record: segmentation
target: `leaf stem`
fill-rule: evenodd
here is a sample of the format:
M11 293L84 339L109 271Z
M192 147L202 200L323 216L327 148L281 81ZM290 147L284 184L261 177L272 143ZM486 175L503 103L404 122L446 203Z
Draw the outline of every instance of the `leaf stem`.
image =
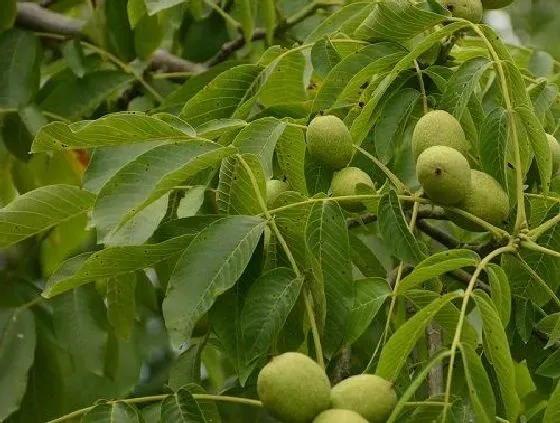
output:
M525 206L525 200L523 188L523 180L520 149L516 123L515 121L514 110L510 95L506 77L502 63L500 58L490 42L477 24L470 24L474 31L483 41L492 57L494 66L497 70L499 77L501 89L505 105L507 110L510 123L510 130L514 146L516 173L516 182L517 212L515 228L516 235L521 231L527 228L527 220Z
M206 5L207 5L215 11L226 21L235 28L240 28L241 24L235 19L212 1L210 0L203 0Z
M532 230L527 233L527 237L534 241L537 241L539 237L559 223L560 223L560 214L557 214L556 216L543 223L536 228Z
M443 410L443 417L442 421L446 421L447 412L450 405L449 400L451 392L453 370L458 346L460 342L468 304L474 290L478 278L480 274L491 261L502 254L510 252L514 252L518 249L511 243L507 246L499 248L493 251L482 260L476 268L463 295L463 299L458 322L450 350L450 359L448 367L448 372L444 400L446 404Z
M239 161L249 176L260 206L267 220L269 225L274 232L288 259L297 278L305 279L303 275L299 269L291 251L287 243L278 228L270 211L268 211L266 203L260 192L259 186L254 174L250 167L241 155L236 155ZM310 322L316 357L318 363L323 369L325 368L319 332L317 327L311 299L305 287L302 292L308 318Z
M538 252L552 256L558 258L560 258L560 252L543 247L539 245L532 241L526 240L522 240L520 244L521 247L530 250Z
M368 152L364 149L357 145L352 146L362 154L367 157L378 167L379 167L391 182L397 189L399 193L409 193L409 191L405 184L401 182L397 176L385 165L377 158Z
M418 79L420 89L422 97L424 114L428 114L428 106L426 90L425 91L425 86L423 78L423 74L420 68L417 60L414 60L414 63Z
M237 397L225 396L221 396L209 394L205 394L193 393L192 396L195 400L202 401L212 401L238 403L253 406L262 407L262 403L258 400ZM162 394L153 396L133 398L117 400L106 401L106 403L112 404L120 402L131 404L137 404L162 401L170 395L168 394ZM46 423L58 423L78 417L94 409L98 405L94 405L77 410L58 418L49 421Z
M307 200L299 202L288 204L268 211L271 214L275 214L298 206L320 202L333 201L344 202L344 201L367 200L376 199L382 196L379 194L359 194L361 195L341 196L330 197L320 198L311 198ZM402 201L423 203L424 204L431 204L429 201L416 196L404 195L399 195L398 198Z

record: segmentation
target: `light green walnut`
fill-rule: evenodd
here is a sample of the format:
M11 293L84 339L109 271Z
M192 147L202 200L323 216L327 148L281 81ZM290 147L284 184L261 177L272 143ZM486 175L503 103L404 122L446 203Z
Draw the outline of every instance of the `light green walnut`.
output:
M338 409L331 409L323 412L316 417L313 421L313 423L367 423L369 422L359 414L354 411L350 410Z
M482 0L482 5L484 9L497 9L505 7L513 3L514 0Z
M465 137L465 134L459 122L451 115L447 112L442 110L437 110L429 112L419 119L413 132L412 143L413 154L415 161L426 148L440 145L451 147L460 152L463 156L468 157L468 153L470 146Z
M361 374L349 378L334 386L331 391L332 408L345 409L353 410L372 423L381 423L386 421L397 403L397 397L396 393L392 387L392 383L376 375L366 374Z
M457 205L457 207L478 217L483 220L496 226L504 226L507 222L510 208L508 196L499 183L491 176L483 172L471 170L471 189L465 200ZM471 221L461 216L454 216L454 221L460 226L468 230L477 231L483 229Z
M267 207L272 207L278 196L289 189L289 185L285 182L278 180L268 180L266 186L266 199Z
M416 167L417 177L425 192L428 197L438 204L447 205L457 204L465 199L471 188L471 171L470 166L467 160L463 155L453 148L444 146L435 146L427 149L419 155Z
M353 144L350 132L342 120L334 116L316 116L310 123L307 128L306 135L307 148L311 156L320 163L335 169L340 169L348 165L353 155Z
M374 183L367 173L356 167L348 167L336 172L333 176L330 189L332 196L336 197L343 196L349 196L358 195L358 184L364 184L374 189ZM341 206L345 209L351 211L361 211L364 207L361 201L357 200L352 200L350 201L341 201Z
M557 140L553 135L547 134L548 143L551 152L552 160L552 176L555 176L560 168L560 144Z
M311 421L320 413L330 407L330 382L322 368L309 357L300 353L288 352L275 357L259 373L257 383L257 390L259 398L269 413L276 418L284 422L297 423L307 423Z
M446 0L446 5L447 9L451 12L453 16L465 19L473 23L480 23L482 19L483 13L483 8L481 0Z

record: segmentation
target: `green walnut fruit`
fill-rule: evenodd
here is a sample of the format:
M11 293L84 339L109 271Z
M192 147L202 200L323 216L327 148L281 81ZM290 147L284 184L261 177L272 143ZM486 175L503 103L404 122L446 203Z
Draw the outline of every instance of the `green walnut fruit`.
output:
M467 158L470 147L460 123L451 115L442 109L429 112L418 121L413 132L412 144L414 159L416 160L421 153L427 148L440 145L454 148Z
M552 171L552 175L555 176L560 168L560 144L554 136L547 134L548 142L552 157L552 164L553 162Z
M483 172L471 170L471 189L464 201L460 203L457 207L474 215L496 226L502 226L507 223L510 208L508 196L499 183L491 176ZM460 216L454 221L460 226L466 229L476 231L481 229L478 225Z
M356 167L348 167L336 172L333 176L330 189L333 197L358 195L358 184L364 184L374 189L374 183L367 173ZM356 201L345 201L341 202L341 206L347 210L352 211L359 211L364 208L363 204L358 200Z
M313 423L367 423L369 422L359 414L354 411L350 410L338 409L331 409L323 412L316 417L313 421Z
M307 148L310 155L320 163L335 169L340 169L348 165L353 155L353 144L350 132L342 120L334 116L316 116L307 127L306 136Z
M381 423L386 421L395 406L397 401L397 397L396 393L393 389L391 383L376 375L366 374L361 374L349 378L341 382L332 388L331 393L332 408L347 409L353 410L372 423Z
M480 23L482 19L483 13L483 8L481 0L446 0L446 7L452 14L455 17L463 18L471 22L476 23Z
M289 189L289 185L285 182L278 180L268 180L266 186L266 201L268 207L272 207L278 196Z
M259 373L257 383L257 390L259 398L269 413L281 421L293 423L307 423L320 413L330 407L330 381L321 367L305 354L289 352L275 357Z
M514 0L482 0L482 5L484 9L497 9L505 7L513 3Z
M416 170L418 179L428 197L438 204L449 205L457 204L465 199L471 188L471 171L470 166L467 160L463 155L453 148L444 146L435 146L428 148L419 155L417 161Z

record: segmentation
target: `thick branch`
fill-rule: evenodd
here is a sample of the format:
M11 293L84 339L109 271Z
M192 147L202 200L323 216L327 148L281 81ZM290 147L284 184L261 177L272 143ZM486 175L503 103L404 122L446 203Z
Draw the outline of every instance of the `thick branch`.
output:
M81 36L85 22L71 18L69 18L64 15L50 11L41 7L40 5L32 3L21 3L17 2L17 7L16 24L23 27L37 31L53 33L71 36Z
M75 19L66 17L65 15L53 12L43 8L40 5L32 3L21 3L17 2L17 7L16 24L21 27L33 30L39 32L44 32L62 35L72 37L87 38L83 32L85 22ZM183 59L163 50L156 50L153 54L151 60L151 66L160 69L171 72L189 72L196 74L203 72L209 68L204 64L196 63Z

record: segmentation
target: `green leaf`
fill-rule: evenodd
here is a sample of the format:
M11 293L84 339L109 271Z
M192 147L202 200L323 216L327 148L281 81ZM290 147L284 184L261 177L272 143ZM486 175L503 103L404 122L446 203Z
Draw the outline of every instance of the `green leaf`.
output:
M491 294L491 298L499 315L503 326L507 328L511 313L511 301L512 301L510 289L510 284L506 273L501 267L494 263L490 263L487 267L486 270L490 287Z
M228 118L224 118L222 119L214 119L206 122L196 128L196 132L198 136L209 139L216 139L229 132L237 129L241 129L247 126L248 124L245 120Z
M138 113L130 113L122 112L108 115L93 121L83 121L68 125L60 122L52 122L41 129L35 138L32 151L34 153L71 148L83 148L117 146L125 144L138 144L150 141L161 141L174 142L187 140L193 137L159 119Z
M290 103L300 103L307 100L306 86L304 81L306 65L306 58L300 50L299 49L289 50L281 54L266 67L262 74L262 85L255 95L265 108Z
M305 195L307 194L307 190L305 176L305 162L306 144L303 130L299 128L291 126L287 126L277 142L276 151L278 162L284 173L288 182L292 189Z
M107 0L99 7L104 9L104 14L105 24L104 28L108 40L112 47L112 50L116 52L117 56L127 62L134 60L136 56L134 48L134 42L133 31L131 30L136 24L135 15L131 13L130 26L129 23L129 17L128 10L134 10L134 1L126 2L115 0ZM77 40L72 42L77 46L81 46ZM77 76L81 78L83 75L76 73ZM138 0L142 3L144 0ZM144 13L144 8L141 12Z
M459 296L458 294L450 293L436 299L429 305L410 318L402 325L398 329L389 339L382 350L376 371L376 374L387 380L393 381L396 380L401 370L406 363L409 355L420 337L424 335L426 327L443 306Z
M74 75L70 78L64 80L55 85L45 98L40 101L39 106L46 111L65 118L69 120L74 120L88 116L109 96L124 85L129 83L133 80L132 76L119 70L97 70L99 71L89 72L81 78Z
M366 46L352 54L346 57L335 65L327 75L315 97L312 108L312 114L328 108L332 106L351 81L365 68L371 67L376 61L381 60L391 55L404 52L402 47L394 43L384 42ZM357 84L358 88L371 77L374 72L367 72L367 75L360 80Z
M373 277L354 281L354 302L349 321L349 327L345 335L345 344L353 344L367 329L385 301L391 294L391 290L385 278Z
M182 110L182 117L190 124L195 127L213 119L232 117L235 111L242 102L249 91L255 82L262 69L259 65L249 64L240 65L225 71L215 78L199 92L187 101Z
M322 340L324 352L327 357L336 352L341 345L348 326L354 300L354 292L350 254L350 248L346 220L342 211L337 203L324 201L314 204L309 215L305 229L305 233L307 249L312 264L314 280L311 291L314 296L316 305L320 306L324 294L325 310L321 311L317 319L322 329Z
M194 399L191 393L186 389L181 389L164 399L162 403L161 414L161 423L207 423L200 407Z
M198 401L198 406L199 406L204 417L206 422L211 423L221 423L222 421L220 413L216 401ZM187 390L192 394L209 394L206 390L199 385L194 383L188 383L183 386L183 389Z
M264 0L262 3L263 13L265 22L266 36L266 42L269 46L273 44L274 40L274 34L276 29L277 21L275 0Z
M291 269L277 267L258 278L250 287L245 300L241 317L241 330L246 359L249 366L256 365L258 360L267 354L274 340L284 325L288 316L295 304L299 296L303 283L303 278L296 278ZM242 386L247 380L240 380Z
M2 120L1 136L7 149L15 156L22 161L28 162L32 157L29 153L35 135L38 130L47 123L47 121L37 106L31 105L19 109L15 112L5 114Z
M534 153L539 172L541 184L543 188L544 194L548 193L549 188L552 175L552 159L550 150L547 139L546 133L543 127L531 109L527 107L519 107L515 109L526 130L532 149Z
M411 264L415 264L421 261L425 257L421 251L418 243L408 229L396 192L392 188L388 192L381 197L378 210L379 226L380 233L387 242L387 246L393 255L398 258Z
M102 148L94 150L91 156L90 161L83 178L83 184L84 188L91 192L98 193L104 185L128 163L133 161L138 157L155 147L164 143L160 141L153 141L141 144L137 144L121 146Z
M379 260L372 250L359 236L350 230L349 237L351 254L353 263L360 271L363 275L369 278L376 277L384 279L387 275L387 271L380 262Z
M31 32L23 31L14 28L0 34L0 50L2 53L0 56L0 111L3 109L16 109L29 103L38 90L40 79L40 65L42 57L42 52L40 43L36 36ZM4 15L4 4L2 7Z
M442 15L431 13L418 8L411 2L399 0L388 0L384 2L377 3L369 15L355 31L354 36L363 40L393 39L399 41L406 41L436 25L444 21L446 17Z
M140 423L142 422L135 407L122 401L116 401L118 402L107 403L95 406L92 410L88 411L81 419L81 423Z
M146 7L148 15L154 15L159 12L172 7L183 2L182 0L144 0Z
M146 14L136 24L134 30L134 48L139 59L147 60L154 51L158 48L162 41L165 34L165 30L163 24L160 20L158 15L154 15Z
M544 417L543 423L555 423L560 421L560 383L557 383L556 387L549 400L548 401L547 407L545 412Z
M458 249L456 250L446 250L435 254L427 258L418 264L411 273L400 281L397 292L398 295L403 295L408 290L417 286L426 281L441 275L447 272L465 267L476 267L480 261L480 257L474 251L466 249Z
M209 224L220 218L215 216L197 216L182 220L181 233L166 241L156 244L148 244L137 246L110 247L93 253L84 253L66 260L50 277L42 295L49 298L94 280L119 276L131 272L151 267L160 262L176 255L185 249L193 238Z
M99 242L105 242L112 234L120 229L128 222L147 207L177 186L207 168L215 167L223 157L233 153L235 149L231 147L223 147L210 141L199 139L194 139L177 144L168 144L157 146L136 157L132 161L121 167L115 175L103 186L98 195L92 214L92 222L97 229Z
M246 155L242 156L234 156L226 158L222 163L220 170L219 184L217 191L217 198L218 208L221 213L228 214L241 214L254 215L262 212L262 208L259 202L253 186L248 172L240 161L242 157L250 168L257 181L261 197L265 198L266 188L265 176L259 159L253 155Z
M482 124L479 141L480 159L483 171L494 177L501 185L505 189L507 189L506 166L506 155L509 133L509 121L508 112L504 109L500 107L493 110L488 114Z
M0 16L0 33L12 27L15 21L16 13L16 0L0 0L0 8L3 12L2 16Z
M201 365L201 356L203 344L193 343L175 359L172 364L169 373L169 379L167 384L173 391L177 391L187 383L194 383L200 381Z
M272 117L269 117L253 121L247 126L241 130L234 140L232 144L238 148L241 154L252 154L259 158L266 178L269 179L273 173L273 156L277 142L283 133L286 127L286 123Z
M303 203L281 211L275 214L275 221L281 233L285 239L297 263L307 269L307 250L305 232L301 229L306 227L306 223L312 207L311 203L305 203L307 197L295 192L287 192L280 195L277 200L275 206L281 207L290 204Z
M334 67L334 66L340 62L341 58L332 43L328 38L326 38L313 44L311 51L311 59L314 73L321 79L325 78Z
M551 378L555 379L560 376L560 350L556 350L550 354L542 364L537 368L536 373L537 374L542 376Z
M490 380L480 358L471 346L464 344L459 344L463 363L466 381L469 389L471 404L474 410L478 422L485 422L490 423L495 421L496 411L496 404Z
M434 317L434 322L443 329L443 341L444 345L452 343L457 325L460 317L460 310L451 302L444 305ZM422 289L412 289L406 292L406 298L412 305L418 309L422 309L428 306L439 297L439 294L433 291ZM479 345L479 336L469 321L464 321L463 326L461 341L474 347Z
M370 3L366 2L354 2L349 4L345 5L335 12L326 17L306 38L305 43L312 43L320 40L327 35L335 34L336 32L349 33L353 32L357 25L361 23L368 15L374 6ZM345 27L351 30L349 31L345 30Z
M244 38L249 46L252 39L255 24L253 16L253 8L250 0L235 0L236 11L239 18L240 23Z
M2 308L0 312L0 367L2 371L0 375L0 389L2 393L0 397L0 420L3 421L20 407L26 389L29 371L34 361L36 340L35 325L33 314L29 309L16 309Z
M135 299L136 279L136 274L132 272L111 278L107 282L107 314L108 320L115 330L116 335L125 340L130 339L133 329L136 307Z
M103 301L94 286L91 284L79 287L53 300L53 319L57 337L73 358L84 368L99 376L103 376L105 372L105 363L107 351L107 345L109 336L106 318L106 310Z
M421 94L415 89L406 88L396 93L390 97L384 107L381 115L378 119L374 129L375 149L378 157L383 163L387 164L393 157L399 146L397 143L401 140L405 127L406 121L414 109Z
M536 86L529 90L530 99L533 105L533 109L540 122L544 125L545 123L546 114L554 104L559 93L556 85L549 83L545 80L539 82Z
M476 57L461 64L447 83L446 88L439 103L440 108L447 111L457 119L460 120L474 91L478 87L480 79L485 72L490 68L491 62L486 58Z
M168 283L166 296L163 302L163 311L165 322L173 344L177 346L190 338L193 326L202 315L207 312L217 297L234 285L246 266L264 229L264 222L259 217L241 216L230 216L212 223L198 234L178 260L173 273Z
M397 78L401 72L410 68L418 57L443 38L469 26L467 22L454 22L430 34L409 53L398 62L379 84L366 104L361 110L357 118L354 120L350 129L354 143L360 144L367 135L375 122L374 116L379 102L391 85ZM384 7L388 7L387 3L383 3ZM393 3L400 0L392 0Z
M473 298L481 314L483 325L484 352L488 360L493 367L495 371L503 404L504 404L507 419L514 422L519 413L520 405L519 399L516 392L515 377L515 371L510 353L508 339L501 322L500 318L489 296L481 291L476 290L474 294Z
M0 210L0 248L4 248L68 220L89 210L93 204L95 197L94 195L75 186L67 185L50 185L36 189L18 197L12 202Z
M511 283L512 295L524 298L528 298L538 306L542 306L548 303L551 299L551 291L556 292L560 285L560 279L556 276L560 274L560 260L543 253L530 250L523 249L520 253L521 257L534 272L529 272L519 261L515 256L508 255L502 256L502 266L506 272ZM560 251L560 225L556 225L539 238L539 245L553 250ZM552 218L560 211L558 205L550 210L547 218ZM548 289L543 286L543 282L548 285Z

